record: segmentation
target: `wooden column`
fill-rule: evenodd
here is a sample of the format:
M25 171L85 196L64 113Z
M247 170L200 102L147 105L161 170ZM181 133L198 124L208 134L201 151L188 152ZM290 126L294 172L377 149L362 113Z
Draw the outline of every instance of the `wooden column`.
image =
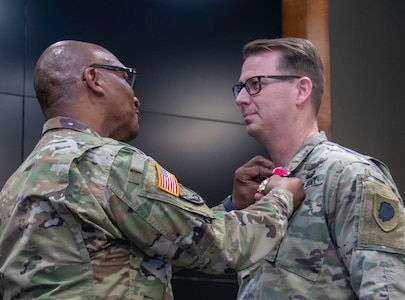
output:
M329 42L328 5L328 0L282 0L283 32L283 37L299 37L308 39L315 45L321 57L324 67L325 76L326 82L325 91L318 117L318 121L320 130L324 130L329 139L332 139L331 118L330 80Z

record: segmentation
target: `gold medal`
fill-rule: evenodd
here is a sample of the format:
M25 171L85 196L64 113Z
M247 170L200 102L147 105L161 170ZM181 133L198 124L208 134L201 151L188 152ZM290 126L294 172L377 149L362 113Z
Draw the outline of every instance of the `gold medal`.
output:
M282 167L277 167L272 171L272 175L274 175L284 177L288 177L290 174L290 172L281 168ZM257 192L262 193L264 192L267 184L270 178L270 177L266 178L265 178L260 184L257 190Z

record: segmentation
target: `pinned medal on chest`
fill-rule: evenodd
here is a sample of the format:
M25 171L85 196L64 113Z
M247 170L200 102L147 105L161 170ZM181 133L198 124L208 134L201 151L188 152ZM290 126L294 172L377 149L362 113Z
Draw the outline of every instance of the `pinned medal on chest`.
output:
M275 176L288 177L290 174L290 172L280 167L276 167L272 172L272 176L277 175ZM264 179L260 184L257 190L257 192L262 193L264 192L267 184L270 178L269 176L268 178Z

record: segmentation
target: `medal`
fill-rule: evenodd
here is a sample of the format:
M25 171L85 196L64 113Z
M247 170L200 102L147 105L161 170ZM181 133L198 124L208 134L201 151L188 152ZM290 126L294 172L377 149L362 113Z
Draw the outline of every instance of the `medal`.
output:
M280 167L276 167L272 172L272 176L273 175L284 177L288 177L290 174L290 172ZM262 193L264 192L267 184L270 178L270 177L266 178L260 183L260 184L257 190L257 192Z

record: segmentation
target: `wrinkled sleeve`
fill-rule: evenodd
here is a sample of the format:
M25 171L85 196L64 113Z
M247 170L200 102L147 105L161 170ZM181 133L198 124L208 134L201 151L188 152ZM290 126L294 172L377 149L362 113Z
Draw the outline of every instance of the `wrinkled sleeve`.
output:
M244 210L228 212L222 211L214 211L208 208L201 197L196 193L179 184L179 196L174 195L159 188L158 175L156 169L156 163L153 159L139 155L133 155L133 160L129 163L124 152L120 154L113 165L108 183L108 189L109 193L106 197L108 214L115 222L125 237L130 240L138 250L152 257L161 259L180 267L184 267L202 271L208 273L228 273L237 271L248 267L259 260L278 244L286 231L288 219L293 210L292 193L284 189L275 189L258 202Z
M338 179L333 202L336 206L336 213L332 225L334 236L340 256L345 264L350 275L350 284L360 299L403 299L405 292L405 248L404 209L402 200L397 191L394 183L374 166L361 163L353 163L345 168Z

